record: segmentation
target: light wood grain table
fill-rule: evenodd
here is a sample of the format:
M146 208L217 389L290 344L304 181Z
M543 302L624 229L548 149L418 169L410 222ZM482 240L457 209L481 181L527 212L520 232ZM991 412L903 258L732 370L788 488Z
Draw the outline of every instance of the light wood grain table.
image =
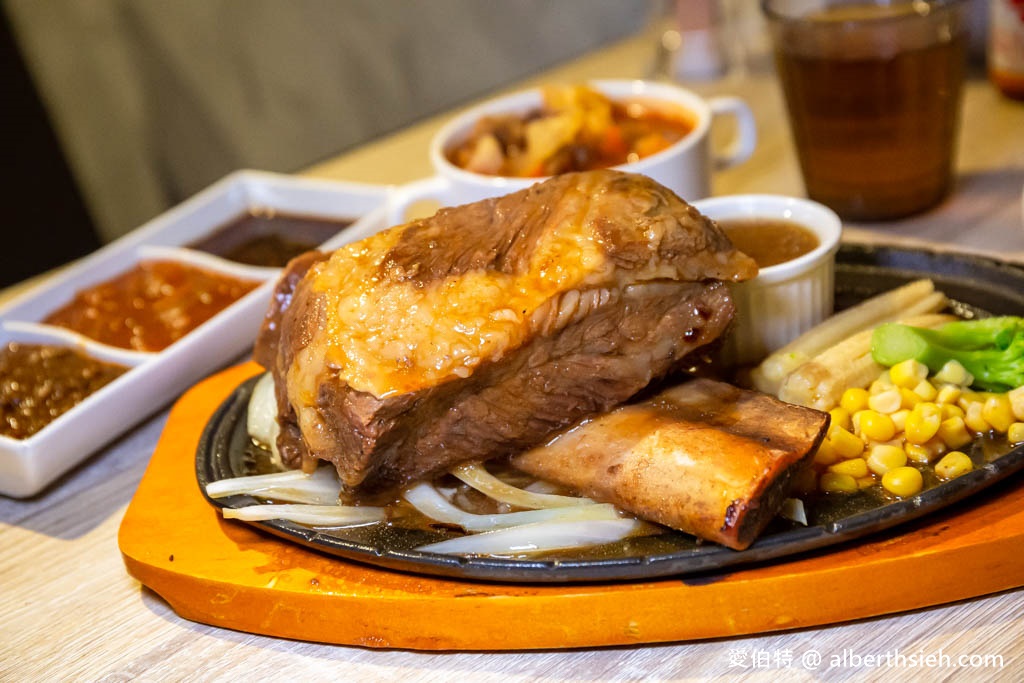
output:
M716 676L745 681L810 680L1022 680L1024 671L1024 589L949 605L854 623L726 640L571 651L470 653L429 653L371 650L274 639L209 627L181 619L160 598L126 575L116 542L118 526L166 420L166 407L154 406L154 416L32 500L0 499L0 681L57 680L281 680L556 681L696 680ZM850 239L874 241L925 240L943 242L946 248L990 252L1024 260L1024 222L1020 213L1024 180L1024 105L1003 100L982 78L967 85L956 192L937 209L912 219L886 224L847 226ZM744 97L756 112L760 141L752 160L715 178L714 193L766 192L802 195L802 184L785 121L780 92L770 69L753 66L715 83L695 86L702 94L735 94ZM309 175L377 183L401 183L431 175L426 152L428 139L446 117L440 116L310 168ZM584 78L645 76L653 53L651 36L640 36L547 72L530 81L576 82ZM864 665L863 657L936 654L940 667ZM836 590L871 591L865 586L836 586ZM912 592L914 577L897 577ZM845 663L830 667L831 658L846 656ZM955 667L961 656L975 659L962 667Z

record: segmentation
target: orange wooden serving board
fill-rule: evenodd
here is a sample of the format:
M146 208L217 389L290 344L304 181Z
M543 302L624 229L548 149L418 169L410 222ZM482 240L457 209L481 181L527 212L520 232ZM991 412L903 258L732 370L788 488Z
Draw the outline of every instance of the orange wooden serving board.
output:
M208 418L240 383L260 370L251 362L227 370L193 387L173 408L154 455L120 526L119 545L129 573L161 596L185 619L237 630L294 639L371 647L428 650L504 650L619 645L711 638L812 626L904 611L1024 586L1024 563L1019 560L1024 541L1024 477L1018 476L947 511L862 541L784 561L729 571L691 581L681 578L604 584L525 585L467 582L395 572L338 559L262 533L245 524L226 521L201 495L194 475L195 449ZM849 585L871 585L871 591L837 590Z

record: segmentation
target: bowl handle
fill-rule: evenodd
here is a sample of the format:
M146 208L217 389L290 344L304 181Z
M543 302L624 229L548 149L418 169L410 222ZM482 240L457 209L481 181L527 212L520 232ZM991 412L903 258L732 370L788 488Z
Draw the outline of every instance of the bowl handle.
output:
M725 149L713 153L714 170L723 170L739 164L747 160L752 154L755 148L757 140L756 122L751 110L744 100L732 96L712 97L708 103L712 112L713 119L723 116L731 116L736 120L737 130L735 137Z

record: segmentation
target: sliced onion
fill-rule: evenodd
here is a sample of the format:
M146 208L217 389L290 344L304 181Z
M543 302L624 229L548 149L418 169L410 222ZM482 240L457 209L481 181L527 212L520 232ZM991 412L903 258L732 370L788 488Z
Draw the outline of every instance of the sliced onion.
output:
M808 522L803 501L797 498L786 498L783 502L779 515L784 518L798 523L807 526Z
M545 521L570 521L574 522L620 520L620 516L613 505L592 503L585 505L506 513L488 514L476 514L467 512L452 504L431 485L426 483L421 483L408 488L402 496L421 513L430 518L444 523L456 525L467 531L484 531Z
M317 527L337 527L373 523L383 521L386 515L384 508L331 505L316 505L302 504L296 505L266 504L248 506L240 508L223 508L223 514L225 518L249 521L284 520Z
M524 487L524 490L534 493L553 494L558 490L558 487L553 483L543 480L536 480Z
M471 555L519 555L604 544L619 541L633 534L644 526L640 521L621 518L583 522L556 521L526 524L447 540L422 546L416 549L425 552Z
M511 485L494 476L481 463L468 463L453 468L450 473L468 485L497 501L518 507L533 509L575 506L594 504L593 500L583 497L531 492Z
M281 462L276 442L280 431L280 426L277 420L278 409L274 389L274 382L272 374L268 372L263 374L254 386L247 408L247 430L249 435L261 445L269 450L277 463Z
M247 494L281 501L322 505L336 504L340 493L340 484L333 469L329 467L321 467L311 475L298 470L262 475L247 476L225 479L208 483L206 489L207 495L212 498L220 498L232 495Z

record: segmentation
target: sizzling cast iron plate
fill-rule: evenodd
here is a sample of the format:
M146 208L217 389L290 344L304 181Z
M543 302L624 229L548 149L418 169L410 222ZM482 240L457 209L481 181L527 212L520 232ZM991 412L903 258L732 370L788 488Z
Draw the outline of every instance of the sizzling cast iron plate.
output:
M735 551L710 543L701 544L688 535L674 532L627 541L614 547L559 553L525 559L453 556L415 551L415 547L446 537L444 532L434 533L374 525L344 529L314 529L282 520L248 523L290 541L343 558L398 570L463 579L509 582L551 583L642 579L699 574L789 556L856 539L910 521L964 499L1024 468L1024 445L989 461L978 446L971 454L976 470L928 489L913 498L893 502L864 495L841 507L809 511L810 525L806 527L777 521L746 551ZM844 246L838 253L836 275L836 305L838 309L925 275L953 300L955 310L962 315L1024 315L1024 268L983 258L913 249L881 247ZM196 464L198 484L204 492L207 482L252 473L251 454L244 416L255 377L239 386L211 418L198 445ZM258 502L253 497L240 495L209 501L217 507L240 507Z

